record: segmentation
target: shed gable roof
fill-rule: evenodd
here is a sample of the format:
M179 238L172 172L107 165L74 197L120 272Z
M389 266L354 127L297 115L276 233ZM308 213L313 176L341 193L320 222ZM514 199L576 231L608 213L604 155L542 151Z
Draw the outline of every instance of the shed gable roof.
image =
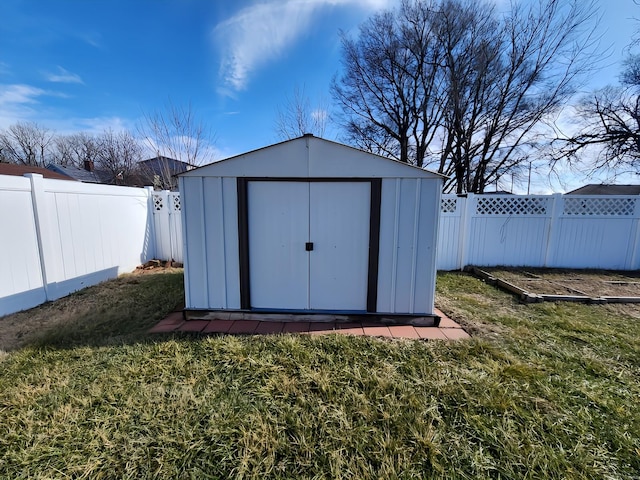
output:
M297 138L225 159L181 174L185 177L195 176L228 177L331 178L382 178L386 177L397 178L445 178L439 174L341 144L310 135Z

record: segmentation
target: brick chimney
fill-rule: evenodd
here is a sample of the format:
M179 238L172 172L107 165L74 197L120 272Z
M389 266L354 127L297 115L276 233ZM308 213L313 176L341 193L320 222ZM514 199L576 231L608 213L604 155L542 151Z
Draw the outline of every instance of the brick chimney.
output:
M92 172L94 169L94 162L89 160L85 160L84 163L84 169L90 172Z

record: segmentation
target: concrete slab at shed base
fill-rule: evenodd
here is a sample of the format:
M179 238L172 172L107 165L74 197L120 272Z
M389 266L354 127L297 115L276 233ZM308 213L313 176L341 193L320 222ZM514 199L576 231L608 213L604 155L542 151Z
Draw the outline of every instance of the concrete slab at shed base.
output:
M387 325L372 320L342 322L328 321L319 322L297 321L288 322L271 319L271 321L235 319L230 319L232 312L220 311L216 318L206 319L195 319L185 320L183 311L181 306L148 331L151 333L159 334L180 333L199 334L262 335L288 333L296 333L312 335L342 334L401 339L444 340L461 340L471 338L458 323L454 321L436 308L435 312L441 319L439 326ZM206 315L212 312L199 312Z
M366 322L384 325L408 325L430 327L439 327L441 315L424 315L420 316L391 314L328 313L320 312L266 312L234 310L198 310L184 309L183 314L185 320L229 320L233 321L246 320L268 322L284 322L291 323L298 322L321 323L339 323Z

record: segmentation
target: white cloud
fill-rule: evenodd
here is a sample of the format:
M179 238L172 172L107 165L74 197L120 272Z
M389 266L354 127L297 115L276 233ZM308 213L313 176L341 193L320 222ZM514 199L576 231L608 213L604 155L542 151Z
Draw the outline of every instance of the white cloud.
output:
M397 4L397 0L272 0L268 2L258 3L240 10L232 17L218 24L214 30L214 35L221 51L224 52L220 67L220 73L225 85L219 89L220 93L232 96L234 91L239 91L245 89L251 73L261 66L279 56L307 31L314 14L323 8L335 6L356 6L371 11Z
M49 73L45 74L47 80L51 82L60 83L71 83L84 84L84 83L80 76L68 71L59 65L57 68L58 69L57 73Z
M109 117L74 118L66 122L60 121L57 122L57 129L67 133L72 133L80 131L86 132L90 134L98 135L107 130L111 130L115 132L128 131L133 131L133 122L124 118L115 116Z
M0 84L0 128L5 128L17 122L31 120L37 116L38 112L34 107L38 102L38 98L48 94L45 90L25 84Z
M46 93L44 90L31 86L23 84L14 84L10 85L0 85L0 108L10 108L17 105L28 103L37 103L37 97L44 95Z
M96 48L102 48L102 34L95 32L91 32L89 33L79 33L78 36L80 39L89 45Z
M108 129L116 131L131 130L133 126L131 121L118 117L99 117L89 118L61 116L59 113L40 102L40 97L63 96L58 93L23 84L0 85L0 130L8 127L19 122L35 122L60 134L69 134L83 131L97 135Z

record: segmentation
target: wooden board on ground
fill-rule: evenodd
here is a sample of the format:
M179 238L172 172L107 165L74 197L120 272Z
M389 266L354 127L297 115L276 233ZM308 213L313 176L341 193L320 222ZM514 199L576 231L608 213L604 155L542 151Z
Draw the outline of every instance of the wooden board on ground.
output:
M542 300L546 296L553 296L552 300L558 300L565 296L567 300L594 299L606 299L610 296L610 301L617 301L640 302L640 272L636 271L577 270L561 269L503 268L478 267L479 269L494 278L502 280L533 296L540 296Z

